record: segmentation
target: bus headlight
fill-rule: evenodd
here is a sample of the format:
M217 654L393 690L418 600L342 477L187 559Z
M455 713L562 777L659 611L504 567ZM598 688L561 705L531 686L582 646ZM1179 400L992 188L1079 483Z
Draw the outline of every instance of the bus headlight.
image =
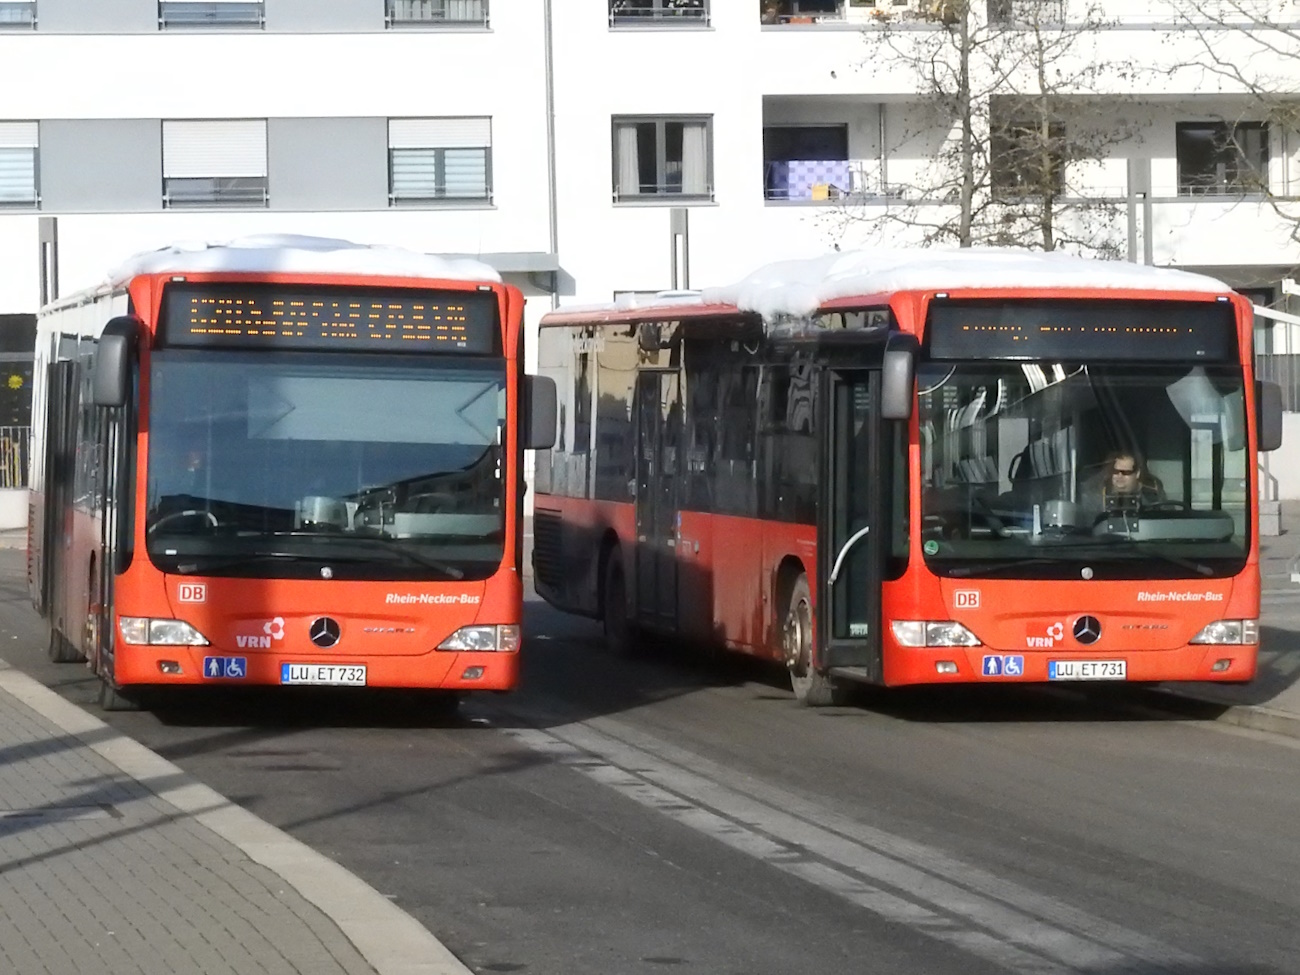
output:
M207 646L210 642L191 625L183 621L172 619L156 619L124 616L119 618L119 631L125 643L135 645L188 646Z
M978 646L982 643L971 631L961 624L953 621L934 621L896 620L891 622L891 628L895 638L900 645L907 647L967 647Z
M437 649L445 651L489 652L514 652L520 648L520 627L516 625L479 625L460 628L439 645Z
M1259 641L1259 625L1257 619L1243 619L1241 620L1219 620L1208 625L1189 641L1192 644L1235 645L1257 645Z

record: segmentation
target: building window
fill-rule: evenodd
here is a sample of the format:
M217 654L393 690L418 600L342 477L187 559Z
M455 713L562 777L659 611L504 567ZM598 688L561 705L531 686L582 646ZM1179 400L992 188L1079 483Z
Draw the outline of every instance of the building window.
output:
M624 117L613 119L614 202L665 197L709 200L713 198L711 163L711 122L708 117L682 118Z
M0 208L35 208L39 202L37 176L38 123L34 122L0 122Z
M840 124L820 126L768 126L763 132L764 174L765 199L770 200L830 200L848 195L852 186L848 151L848 126Z
M489 24L489 0L386 0L386 19L389 27L417 26L421 27L458 26L485 27Z
M844 20L846 0L760 0L760 21L765 24L810 23ZM891 9L891 3L882 3L881 8L886 10ZM855 0L854 6L865 6Z
M1177 123L1176 130L1176 149L1179 195L1212 195L1262 193L1268 186L1268 128L1265 122L1248 122L1232 124L1217 122Z
M709 19L709 6L707 0L609 0L609 11L610 25L615 27L636 26L707 26Z
M390 119L389 126L390 203L394 205L457 201L491 202L491 119L481 117L469 118Z
M244 28L261 29L264 24L264 5L262 0L159 0L158 9L159 27L163 29L214 28L221 29Z
M36 0L0 0L0 30L11 28L34 28L36 24Z
M1026 26L1057 25L1064 23L1066 11L1066 0L988 0L987 13L990 23L999 24L1014 24Z
M1040 124L1032 121L1014 121L994 126L991 133L990 179L993 191L1006 196L1040 196L1056 194L1064 191L1064 159L1065 125L1060 122L1050 122L1045 135Z
M163 122L163 201L166 208L210 208L214 207L259 208L268 206L266 120L184 120Z

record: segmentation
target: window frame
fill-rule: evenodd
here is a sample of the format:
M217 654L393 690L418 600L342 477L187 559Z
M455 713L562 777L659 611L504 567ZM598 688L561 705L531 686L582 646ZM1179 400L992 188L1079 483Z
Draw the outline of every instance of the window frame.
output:
M710 0L608 0L609 25L611 29L634 29L657 28L699 29L711 26L711 13Z
M490 116L449 117L389 118L387 139L388 199L390 208L438 206L447 207L470 205L494 205L492 134L492 120ZM447 195L447 175L448 153L481 152L483 163L482 195ZM395 141L404 143L412 141L411 135L394 135L394 123L423 123L433 127L438 123L460 124L482 123L486 132L484 145L460 144L468 141L462 136L430 136L428 144L412 145L394 145ZM434 170L434 194L399 194L396 165L400 154L418 154L431 154ZM436 144L439 140L447 144Z
M678 205L680 201L703 203L715 203L713 132L713 115L616 115L611 118L612 199L614 204L643 204ZM701 192L689 193L679 188L675 193L669 180L670 167L673 161L668 159L667 126L673 124L682 125L682 159L675 161L682 171L682 181L685 182L685 126L702 122L704 142L704 185ZM619 130L629 127L637 127L637 146L638 179L635 193L623 192L620 174ZM641 191L644 185L639 178L639 166L644 150L640 143L640 128L647 125L654 125L655 182L653 190L647 192Z
M1271 135L1269 123L1263 120L1238 122L1212 121L1188 121L1175 123L1175 159L1177 171L1177 193L1178 197L1266 196L1270 189ZM1187 163L1192 161L1185 158L1184 134L1196 130L1211 130L1216 144L1212 145L1212 161L1215 171L1194 174L1187 171ZM1240 136L1247 132L1259 133L1258 159L1251 160L1243 148ZM1243 179L1253 176L1253 180Z
M444 29L490 29L491 19L490 0L385 0L384 8L386 29L406 30L411 29L439 30ZM399 17L397 11L400 3L412 9L417 5L432 11L440 7L443 12L442 16L431 16L423 18L409 17ZM446 16L446 11L457 4L481 7L481 16L455 18Z
M157 15L159 30L263 30L265 26L265 0L158 0ZM219 14L223 10L244 16L225 17ZM193 16L198 11L206 11L206 16ZM179 16L188 8L191 16Z
M1053 197L1065 193L1065 171L1068 154L1065 150L1067 142L1066 122L1052 119L1048 124L1049 153L1051 170L1050 180L1043 180L1036 159L1030 159L1026 147L1020 145L1020 138L1031 134L1034 140L1038 140L1039 119L1010 119L994 125L990 134L990 153L989 180L991 192L1000 199L1040 198L1043 187L1048 186ZM1042 148L1036 142L1031 148ZM1013 158L1023 154L1026 158Z
M31 198L7 200L0 198L0 211L23 211L40 209L41 200L39 141L39 123L27 120L0 121L0 133L7 129L15 133L7 138L0 138L0 152L17 154L26 153L30 161L30 176ZM8 140L17 143L32 143L28 145L19 144L4 145ZM21 134L29 131L33 134L25 137Z
M0 14L10 11L17 13L28 12L28 17L10 19L0 16L0 31L36 29L38 22L37 0L0 0Z
M162 167L162 205L164 210L232 209L269 209L269 169L266 119L166 119L161 123ZM193 126L195 130L210 127L259 123L261 127L261 166L261 175L236 172L206 172L192 171L193 165L186 162L168 161L175 153L194 152L197 144L192 133L187 140L179 137L184 130L177 128L173 137L179 142L190 144L182 148L175 141L169 154L168 126ZM200 191L208 184L208 192L184 192L185 190ZM178 170L181 175L168 175Z

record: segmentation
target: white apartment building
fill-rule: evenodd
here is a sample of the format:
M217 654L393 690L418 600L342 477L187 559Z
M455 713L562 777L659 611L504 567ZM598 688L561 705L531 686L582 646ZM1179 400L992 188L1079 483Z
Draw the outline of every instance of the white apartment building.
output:
M254 234L310 234L478 257L524 288L533 320L556 302L606 301L617 293L727 282L761 262L920 236L902 215L951 212L949 197L923 191L951 124L923 120L930 98L915 74L881 54L880 27L901 43L919 43L941 31L950 0L0 0L0 315L33 313L44 297L92 285L126 256L179 240L222 240ZM1297 0L1108 0L1099 21L1082 0L980 0L984 23L1090 24L1071 43L1073 62L1139 66L1097 78L1090 91L1073 93L1077 124L1112 134L1097 157L1065 163L1066 181L1104 204L1104 218L1088 232L1135 260L1207 271L1285 313L1284 282L1300 262L1300 137L1242 83L1207 66L1211 50L1228 64L1258 65L1261 38L1288 35L1251 22L1300 23ZM1289 324L1261 322L1258 350L1300 417L1300 377L1293 374ZM1274 493L1300 498L1300 420L1289 443L1270 460ZM1300 62L1274 57L1282 84L1300 86Z

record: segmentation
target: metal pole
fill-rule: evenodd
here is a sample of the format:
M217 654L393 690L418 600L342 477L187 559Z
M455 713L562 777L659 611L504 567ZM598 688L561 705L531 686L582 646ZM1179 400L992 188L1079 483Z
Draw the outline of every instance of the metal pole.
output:
M38 266L40 301L42 307L57 299L59 295L58 264L58 246L57 217L41 216L38 221L39 262Z
M680 207L670 208L670 270L671 286L672 290L689 289L690 285L689 260L689 209Z

